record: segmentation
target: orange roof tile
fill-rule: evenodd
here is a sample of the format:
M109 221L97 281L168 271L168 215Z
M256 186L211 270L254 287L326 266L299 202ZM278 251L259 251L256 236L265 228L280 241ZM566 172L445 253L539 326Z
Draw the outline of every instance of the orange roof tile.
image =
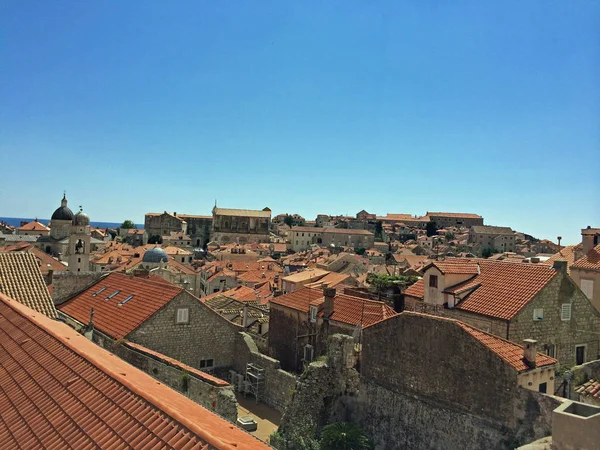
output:
M479 266L477 262L472 260L465 259L459 258L454 259L447 259L443 261L436 261L429 264L436 266L442 273L447 274L479 274ZM426 270L428 266L426 266L425 269Z
M49 228L45 225L39 222L36 219L18 228L19 231L50 231L50 228Z
M596 399L600 399L600 382L593 379L590 380L581 385L577 389L576 387L576 392L580 394L580 396L587 397L592 397Z
M431 217L432 216L444 217L453 218L469 218L480 219L483 217L481 216L476 214L468 213L461 213L439 212L427 212L427 216Z
M424 279L420 279L413 284L403 291L404 295L405 295L422 299L424 296Z
M570 267L575 261L575 254L582 246L581 242L580 244L568 246L563 248L558 252L546 260L539 263L552 266L555 260L563 260L567 261L568 266L568 270L570 273Z
M237 427L96 345L63 323L48 318L5 296L0 293L0 333L2 337L0 349L0 408L2 415L0 438L3 448L25 448L29 449L62 448L91 449L104 448L175 449L218 449L237 450L266 449L270 447Z
M520 345L483 331L456 320L456 324L462 328L468 333L499 356L516 370L520 372L529 370L530 368L526 363L524 359L524 348ZM539 352L536 358L536 367L542 367L557 364L557 360Z
M600 270L600 245L597 245L585 255L580 259L575 262L572 266L574 268L578 268L597 271Z
M90 309L94 307L94 326L100 331L116 339L125 337L180 293L182 289L171 284L161 283L138 277L134 277L115 272L113 272L70 300L58 306L59 310L82 323L88 324L90 316ZM118 307L119 303L131 295L134 295L126 304ZM111 299L106 299L118 291Z

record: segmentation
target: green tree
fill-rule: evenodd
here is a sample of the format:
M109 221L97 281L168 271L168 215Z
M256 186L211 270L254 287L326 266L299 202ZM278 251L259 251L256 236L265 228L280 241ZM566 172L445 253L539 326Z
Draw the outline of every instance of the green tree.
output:
M294 219L293 216L289 215L286 215L283 222L290 227L292 227L294 223Z
M445 238L447 242L451 241L455 239L455 235L452 232L448 231L447 233L446 231Z
M408 276L398 275L394 276L390 275L383 275L372 273L368 274L366 279L367 283L375 288L381 300L381 293L390 287L395 286L402 291L417 281L419 277L412 276Z
M435 235L437 235L437 226L436 222L432 221L431 221L426 224L426 232L428 237Z
M365 254L366 253L366 249L364 248L355 248L354 250L357 255L361 255L361 256Z
M322 431L320 444L322 450L370 450L375 447L368 437L363 429L354 423L344 422L339 422L325 426Z
M133 222L133 221L130 220L126 220L121 224L120 228L125 229L135 229L137 228Z
M161 236L159 235L151 235L148 239L148 243L151 244L162 244L163 240Z
M487 258L488 258L494 254L498 253L500 252L496 249L492 248L485 248L482 252L482 257Z

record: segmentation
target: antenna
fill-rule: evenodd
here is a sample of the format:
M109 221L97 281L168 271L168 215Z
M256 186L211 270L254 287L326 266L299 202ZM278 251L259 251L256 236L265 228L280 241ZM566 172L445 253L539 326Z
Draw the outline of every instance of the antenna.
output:
M557 238L558 242L558 250L560 254L561 251L561 244L562 236L558 236Z

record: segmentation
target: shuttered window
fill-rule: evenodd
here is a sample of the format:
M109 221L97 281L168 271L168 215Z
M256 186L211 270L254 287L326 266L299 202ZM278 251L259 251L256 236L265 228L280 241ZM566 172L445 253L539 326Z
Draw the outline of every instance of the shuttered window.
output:
M564 321L570 321L571 317L571 304L566 303L568 304L562 304L561 309L561 320Z
M179 323L188 323L189 317L189 309L187 308L180 308L178 309L177 310L177 317L176 322Z

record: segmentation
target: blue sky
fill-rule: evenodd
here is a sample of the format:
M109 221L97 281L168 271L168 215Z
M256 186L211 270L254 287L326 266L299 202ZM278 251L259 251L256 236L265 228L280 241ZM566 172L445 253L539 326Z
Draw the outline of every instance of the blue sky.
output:
M0 187L0 216L48 217L57 206L65 188L72 205L82 204L93 220L143 222L144 212L165 210L207 215L217 198L219 206L261 209L267 205L275 212L297 212L311 219L318 213L353 214L362 209L379 214L436 211L476 212L484 216L488 224L509 226L545 239L562 235L566 243L577 243L582 226L600 226L600 125L600 1L461 2L337 1L195 1L66 2L5 1L0 12L0 153L3 178Z

